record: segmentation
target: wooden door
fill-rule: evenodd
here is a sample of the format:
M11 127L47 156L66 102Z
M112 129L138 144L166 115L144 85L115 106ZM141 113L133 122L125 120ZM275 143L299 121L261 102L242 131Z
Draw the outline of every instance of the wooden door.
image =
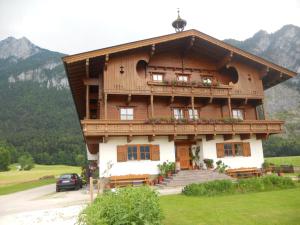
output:
M177 155L177 159L180 163L180 168L183 169L189 169L190 165L190 158L189 149L189 145L177 145L176 150Z

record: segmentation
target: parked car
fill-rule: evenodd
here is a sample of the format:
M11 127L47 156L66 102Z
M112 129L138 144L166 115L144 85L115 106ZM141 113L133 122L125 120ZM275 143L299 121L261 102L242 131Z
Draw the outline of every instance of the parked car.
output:
M75 173L72 173L68 174L62 174L58 179L56 183L56 192L58 192L64 189L73 189L77 190L81 188L82 188L82 180L79 175Z

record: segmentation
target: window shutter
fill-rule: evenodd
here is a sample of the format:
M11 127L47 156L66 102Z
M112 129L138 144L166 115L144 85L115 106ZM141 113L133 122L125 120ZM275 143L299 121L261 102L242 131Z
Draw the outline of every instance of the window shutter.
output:
M127 146L123 145L125 146L117 146L117 162L123 162L127 161Z
M223 158L224 156L224 144L220 143L216 143L217 158Z
M248 142L244 142L243 145L243 156L247 156L245 157L251 156L251 154L250 143Z
M160 150L159 145L151 145L151 160L154 161L159 161L160 159Z

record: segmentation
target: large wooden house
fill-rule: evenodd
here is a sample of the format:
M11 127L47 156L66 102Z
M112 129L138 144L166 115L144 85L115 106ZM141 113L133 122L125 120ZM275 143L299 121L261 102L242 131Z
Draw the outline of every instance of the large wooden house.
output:
M260 167L264 160L263 156L262 141L272 134L282 133L284 121L270 120L266 117L263 106L265 90L296 75L296 73L195 30L188 30L181 32L64 57L63 59L87 148L88 159L98 161L100 177L130 174L158 174L157 165L165 161L177 162L181 169L192 169L191 154L192 149L199 148L200 162L207 158L216 161L221 160L231 168L250 167Z

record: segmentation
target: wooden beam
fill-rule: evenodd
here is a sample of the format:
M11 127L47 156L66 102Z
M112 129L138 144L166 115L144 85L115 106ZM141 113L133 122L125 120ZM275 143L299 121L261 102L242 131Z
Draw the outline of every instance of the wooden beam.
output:
M206 141L214 140L215 139L215 135L213 134L207 134L205 135L206 137Z
M86 89L86 119L89 119L90 118L89 103L89 87L87 84Z
M153 105L154 100L154 96L152 94L150 97L151 111L151 118L154 118L154 103Z
M183 52L183 55L186 55L189 50L194 46L195 40L195 36L192 36L189 40L188 45L187 43L186 47Z
M213 97L210 97L208 103L211 104L213 103Z
M132 141L132 137L133 139L132 135L128 135L127 138L127 143L133 142Z
M231 134L223 134L223 137L224 141L228 140L232 140L233 139L233 135Z
M229 113L229 117L232 118L232 111L231 102L231 98L228 98L228 103Z
M148 138L148 142L153 142L155 138L155 135L149 135Z
M169 135L168 138L169 143L170 142L175 140L176 135Z
M98 86L99 84L99 79L95 78L84 78L83 81L84 85L91 85Z
M217 64L217 70L219 70L223 68L224 67L228 68L229 63L232 61L233 55L233 51L231 51L225 55L226 56L222 58Z
M154 53L155 55L155 51L156 47L154 43L153 45L152 43L150 53L150 57L149 58L153 57Z
M269 71L270 71L269 67L264 66L260 71L259 73L259 77L261 80L268 75Z
M89 78L89 58L87 58L86 61L86 70L85 68L86 72L86 78Z
M104 119L107 120L107 95L105 92L104 97Z
M264 140L268 139L269 134L267 133L259 133L261 134L256 134L256 139L259 140Z
M246 134L240 134L240 139L242 140L246 140L251 138L251 137L250 133Z
M194 96L191 96L191 103L192 107L193 119L195 118L195 114L194 101Z
M193 135L188 135L188 140L192 141L196 141L197 139L197 135L195 134Z
M104 69L107 70L108 63L109 59L109 54L105 55L105 62Z
M132 95L130 94L128 94L127 101L127 105L129 105L132 99Z
M108 137L109 139L108 135L107 135L103 137L103 143L107 143L108 141Z
M169 104L170 106L173 102L174 103L175 96L174 98L173 94L170 98Z

